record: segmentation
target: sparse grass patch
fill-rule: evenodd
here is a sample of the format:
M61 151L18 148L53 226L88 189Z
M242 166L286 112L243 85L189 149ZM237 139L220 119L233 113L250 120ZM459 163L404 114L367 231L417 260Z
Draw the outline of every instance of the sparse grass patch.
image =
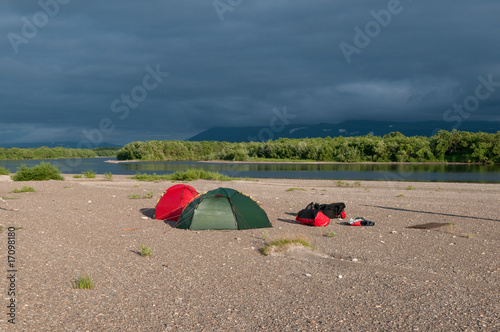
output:
M410 185L405 189L410 190L416 190L416 188L412 185Z
M15 181L33 181L56 180L64 180L64 177L60 175L60 170L55 166L47 162L41 162L40 164L33 167L28 167L24 164L19 167L17 172L10 178Z
M295 244L299 244L306 247L311 247L310 243L301 238L297 238L295 239L286 239L276 240L271 242L260 249L260 251L263 255L268 256L271 252L272 251L280 251L284 250L291 245Z
M128 195L128 198L131 199L148 199L152 198L154 194L153 191L150 191L145 194L141 196L141 195L134 194Z
M80 276L75 280L73 284L73 288L78 289L93 289L94 285L94 282L91 276L90 275L86 275L84 276Z
M6 168L2 167L0 167L0 175L9 175L10 173Z
M406 196L402 193L400 193L395 197L404 197Z
M82 175L74 175L73 178L82 178Z
M140 247L140 252L141 256L145 257L146 256L151 256L152 254L152 249L149 248L149 247L142 245Z
M10 197L0 196L0 198L2 198L4 200L11 200L20 199L20 197Z
M150 174L144 174L138 173L131 178L142 181L157 181L161 180L176 181L191 181L199 179L210 180L224 181L239 180L239 178L235 178L220 174L221 173L202 170L194 169L189 169L182 172L176 172L172 174L157 175L156 173Z
M15 189L10 192L13 193L17 193L32 192L36 192L36 190L32 187L26 186L24 186L20 189Z
M336 186L339 187L361 187L361 183L359 181L355 181L354 183L345 182L341 180L337 180L335 183Z
M335 236L335 232L330 232L325 235L327 237L334 237Z
M111 172L107 172L105 173L104 174L104 178L109 181L112 181L112 174Z
M287 191L305 191L305 189L303 188L297 188L293 187L286 190Z
M89 170L85 172L82 172L82 173L85 177L86 178L94 178L96 177L96 173L94 171L90 170Z

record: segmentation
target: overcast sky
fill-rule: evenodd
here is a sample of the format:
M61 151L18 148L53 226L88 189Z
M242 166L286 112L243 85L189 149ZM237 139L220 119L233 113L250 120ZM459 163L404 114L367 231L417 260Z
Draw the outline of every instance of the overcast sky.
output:
M155 0L145 1L119 0L92 1L70 0L1 0L0 5L0 145L24 142L86 142L82 147L104 142L123 144L138 140L185 139L213 126L268 126L278 111L291 124L334 122L357 119L402 121L443 120L443 130L468 120L500 121L500 2L496 0L413 0L365 1L343 0L320 1L248 0Z

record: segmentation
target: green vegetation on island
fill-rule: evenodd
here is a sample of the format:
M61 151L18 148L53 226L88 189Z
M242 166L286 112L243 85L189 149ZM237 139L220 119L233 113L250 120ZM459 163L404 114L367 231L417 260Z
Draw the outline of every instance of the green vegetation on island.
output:
M318 161L341 162L451 162L474 163L500 163L500 132L493 134L480 132L474 133L454 130L450 132L442 130L435 135L430 137L419 136L407 137L398 132L391 133L382 137L368 135L364 136L350 137L291 139L284 138L272 141L262 142L248 142L236 143L212 141L159 141L133 142L126 145L117 153L117 160L126 160L175 161L188 160L221 160L240 161L257 160Z
M398 132L390 133L382 137L369 135L364 136L291 139L285 138L263 142L240 142L236 143L216 141L138 141L130 143L121 148L74 149L61 147L51 148L46 147L36 148L0 148L0 160L61 159L108 157L115 157L120 160L166 161L209 160L244 161L289 161L294 162L305 161L346 162L449 162L472 163L500 163L500 131L495 134L480 132L475 133L455 130L451 131L441 130L432 137L418 136L407 137Z
M33 148L0 148L0 160L20 160L43 159L66 159L85 158L108 157L112 157L116 156L121 148L119 147L102 147L91 149L83 149L59 147L51 148L47 147Z

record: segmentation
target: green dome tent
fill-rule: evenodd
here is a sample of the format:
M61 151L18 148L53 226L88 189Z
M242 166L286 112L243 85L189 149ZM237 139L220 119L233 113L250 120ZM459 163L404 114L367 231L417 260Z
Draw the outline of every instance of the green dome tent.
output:
M211 229L215 230L228 229L246 229L272 227L272 226L265 212L255 200L248 196L238 191L228 188L219 188L200 195L194 199L186 206L178 220L177 227L182 229L201 230Z

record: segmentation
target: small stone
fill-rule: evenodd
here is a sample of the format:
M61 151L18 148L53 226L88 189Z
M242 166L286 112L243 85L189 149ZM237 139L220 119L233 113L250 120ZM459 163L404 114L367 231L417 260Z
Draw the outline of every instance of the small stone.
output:
M91 203L91 200L89 200L88 203Z
M340 279L344 277L342 275L338 275L339 280Z
M356 262L359 260L357 258L353 258L352 261L352 262Z
M242 239L238 237L234 239L236 239L236 240L240 241Z
M394 230L390 232L393 234L396 234L398 232Z
M140 218L143 220L147 220L150 218L146 216L144 216Z
M309 277L313 276L312 275L307 273L305 274L304 275L304 276Z

